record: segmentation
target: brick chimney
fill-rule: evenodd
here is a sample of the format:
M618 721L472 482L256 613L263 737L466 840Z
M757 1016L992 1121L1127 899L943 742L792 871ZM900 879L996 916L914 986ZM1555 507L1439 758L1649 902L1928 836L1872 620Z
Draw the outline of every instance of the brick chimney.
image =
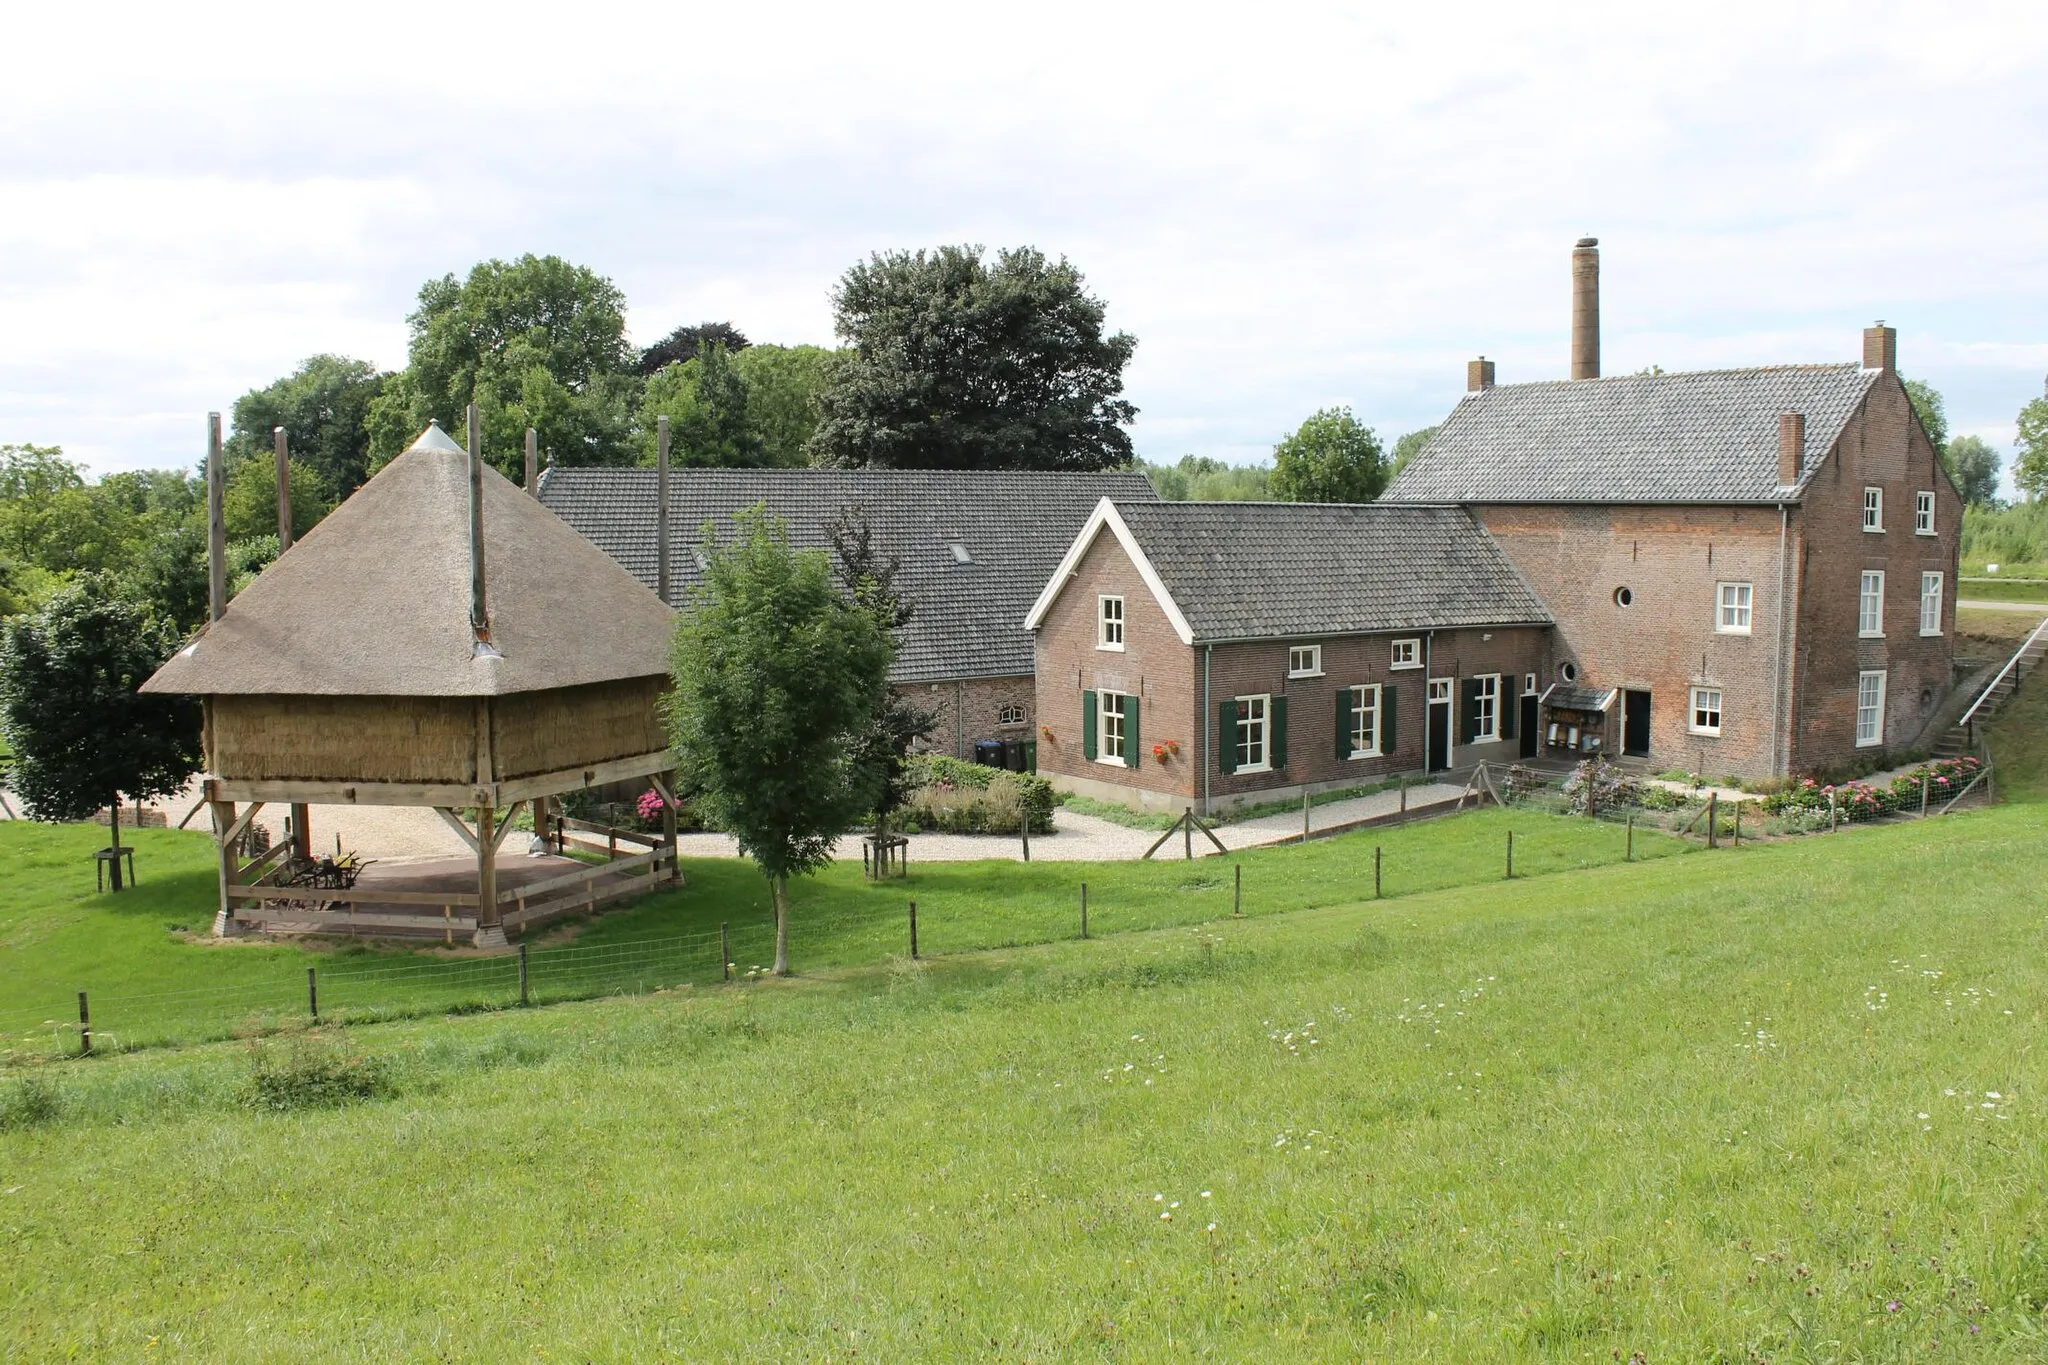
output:
M1599 255L1597 238L1587 237L1578 240L1572 253L1572 328L1570 377L1575 380L1600 377L1599 280Z
M1468 392L1476 392L1494 387L1496 368L1495 363L1482 356L1467 363Z
M1879 320L1874 326L1864 329L1862 368L1891 372L1896 369L1896 351L1897 331Z
M1797 484L1803 467L1804 447L1804 415L1799 412L1784 412L1779 417L1779 439L1778 482L1780 486L1789 487Z

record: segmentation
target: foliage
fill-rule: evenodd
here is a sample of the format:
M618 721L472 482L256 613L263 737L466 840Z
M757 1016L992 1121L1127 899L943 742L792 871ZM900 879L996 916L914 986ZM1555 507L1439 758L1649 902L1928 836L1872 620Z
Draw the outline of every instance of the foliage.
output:
M911 788L906 806L910 831L968 834L1017 834L1027 812L1033 834L1050 834L1054 832L1053 811L1058 800L1049 781L1037 775L1013 772L936 755L918 755L910 760L908 780Z
M2048 393L2032 400L2021 409L2016 419L2016 457L2013 467L2015 487L2029 498L2038 501L2048 500Z
M86 485L83 467L64 458L60 446L0 445L0 552L18 564L32 565L61 578L78 573L117 569L124 560L132 517L122 515L96 487Z
M1188 454L1172 465L1142 464L1141 469L1162 499L1172 501L1269 501L1274 497L1269 487L1273 468L1267 464L1231 465L1215 458Z
M792 551L784 523L758 509L737 518L733 543L711 546L703 581L679 620L672 656L673 693L667 716L674 747L708 820L731 833L768 880L777 903L776 973L788 972L786 880L828 864L833 844L862 814L871 796L856 758L859 734L879 705L892 655L890 641L873 614L838 593L825 554Z
M750 346L748 338L729 322L706 322L700 324L679 326L660 341L641 352L637 366L638 374L649 378L672 365L684 364L698 357L705 348L715 345L735 355Z
M1385 454L1375 433L1357 421L1348 407L1320 409L1275 447L1271 489L1278 500L1305 503L1363 503L1375 499L1387 484L1388 472Z
M1946 450L1949 438L1949 426L1942 395L1925 381L1902 377L1902 382L1914 410L1936 454L1946 462Z
M737 372L724 346L715 341L689 360L666 367L647 381L639 413L640 463L653 464L657 457L657 420L664 415L670 419L672 464L689 467L755 467L764 463L764 451L749 419L749 385Z
M278 521L276 468L273 452L265 451L228 466L223 492L223 509L227 538L240 541L259 536L276 537ZM334 491L319 471L293 458L289 465L289 488L294 539L309 532L335 505Z
M886 834L890 818L910 799L909 752L936 729L940 713L897 688L885 687L875 696L873 708L855 733L852 756L855 780L866 793L877 839ZM882 634L895 645L915 612L915 603L900 588L900 560L875 546L871 521L864 507L856 503L840 508L826 528L839 589L856 608L868 614Z
M294 1036L283 1046L253 1041L249 1046L249 1074L241 1092L242 1102L252 1109L279 1112L335 1108L361 1100L386 1097L396 1093L387 1063L317 1034L307 1033Z
M293 373L237 398L232 411L232 427L224 448L227 469L234 470L245 460L272 457L274 429L281 426L287 431L292 462L315 471L332 499L344 498L368 477L370 465L369 411L389 378L368 362L331 354L319 354L306 359ZM298 474L294 471L295 509Z
M479 404L485 456L515 481L523 475L524 431L534 427L548 456L565 465L632 463L631 417L640 386L634 356L625 339L625 297L610 280L556 257L528 255L511 262L494 259L477 264L461 282L451 274L421 286L418 309L407 318L411 331L408 368L388 381L369 407L370 450L373 469L392 459L435 418L460 442L466 404Z
M1598 757L1578 763L1560 789L1571 813L1579 815L1597 814L1620 805L1640 804L1641 785L1617 765Z
M104 582L89 578L61 592L39 614L12 619L0 637L0 729L17 756L11 782L35 820L79 820L120 798L153 799L176 793L200 766L199 707L194 698L138 693L137 689L179 642L169 630L147 620L137 605L113 596Z
M819 420L818 399L833 352L820 346L760 344L731 353L731 368L747 388L749 425L763 464L772 467L802 467L809 462L809 448Z
M833 294L836 333L848 344L829 367L813 446L818 462L848 467L1087 470L1124 467L1133 456L1127 427L1137 410L1119 395L1136 340L1124 333L1104 335L1104 304L1086 292L1081 274L1063 258L1054 264L1033 247L999 251L991 265L980 246L944 246L932 251L878 253L848 270Z
M1937 808L1963 791L1980 772L1983 765L1974 757L1966 756L1923 764L1896 776L1881 786L1852 781L1833 785L1807 777L1763 799L1765 813L1776 815L1796 811L1827 812L1832 806L1842 820L1867 819L1904 811L1919 812L1924 783L1931 806Z
M41 1076L30 1075L0 1089L0 1133L47 1126L57 1121L62 1115L64 1107L64 1093L57 1084Z
M1996 503L2002 458L1996 448L1979 436L1963 435L1951 439L1943 453L1943 463L1966 505L1989 507Z
M2024 565L2048 565L2048 502L2039 500L2002 507L1975 505L1965 507L1960 555L1965 564L1980 565L1999 563L2003 576Z
M1388 475L1389 481L1402 470L1410 460L1422 450L1439 429L1434 425L1403 434L1393 447Z

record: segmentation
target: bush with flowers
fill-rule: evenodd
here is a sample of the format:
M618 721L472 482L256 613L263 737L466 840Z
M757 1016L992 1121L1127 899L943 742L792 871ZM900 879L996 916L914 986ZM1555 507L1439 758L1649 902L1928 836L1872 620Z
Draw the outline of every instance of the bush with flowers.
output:
M1882 786L1853 781L1827 785L1809 777L1765 798L1764 809L1772 815L1829 810L1831 803L1839 819L1857 820L1874 818L1904 810L1918 811L1924 787L1931 806L1946 803L1974 781L1983 768L1979 759L1966 756L1926 763L1898 775Z

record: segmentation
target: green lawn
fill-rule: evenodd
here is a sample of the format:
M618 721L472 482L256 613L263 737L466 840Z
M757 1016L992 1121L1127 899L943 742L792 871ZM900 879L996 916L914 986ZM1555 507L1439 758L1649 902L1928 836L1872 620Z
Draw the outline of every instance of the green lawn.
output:
M518 997L513 959L372 946L315 947L209 941L215 878L207 836L152 830L135 832L141 886L118 897L93 893L89 852L105 834L87 826L54 827L0 822L0 945L0 1049L35 1055L75 1046L76 992L88 990L102 1046L202 1040L269 1028L306 1015L306 966L318 965L323 1011L352 1017L508 1003ZM1383 888L1389 898L1456 885L1501 882L1507 832L1515 831L1518 878L1621 861L1625 835L1615 826L1532 813L1490 811L1224 858L1115 864L915 863L909 880L870 885L855 866L836 866L794 888L793 955L800 970L871 964L908 951L907 902L918 901L921 951L930 956L1079 936L1079 884L1088 882L1092 934L1200 923L1233 912L1235 862L1244 869L1243 912L1250 916L1342 903L1372 895L1372 849L1384 848ZM692 859L684 891L656 895L544 940L533 952L530 990L542 1000L719 978L719 926L727 923L740 972L772 959L772 920L765 884L749 862ZM1666 836L1637 832L1637 857L1660 858L1690 847Z
M250 1067L245 1044L214 1045L39 1067L57 1116L0 1135L0 1341L10 1357L226 1360L770 1359L1243 1360L2038 1360L2048 1356L2044 1014L2039 808L2018 806L1913 824L1104 939L812 973L803 979L347 1030L351 1045L387 1067L395 1095L334 1110L255 1114L236 1104ZM1331 901L1356 889L1356 841L1251 859L1260 886L1311 885L1277 868L1318 859ZM16 1079L1 1114L26 1114Z
M1991 600L2048 604L2048 581L2039 578L2010 580L2004 578L1976 577L1965 576L1957 585L1958 598L1968 600Z

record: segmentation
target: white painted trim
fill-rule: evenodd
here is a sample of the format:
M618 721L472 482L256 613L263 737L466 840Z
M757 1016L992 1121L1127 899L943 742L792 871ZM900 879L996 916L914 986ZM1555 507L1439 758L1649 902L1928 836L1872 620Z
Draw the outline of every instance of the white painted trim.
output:
M1036 631L1061 592L1077 571L1079 562L1105 527L1110 529L1173 627L1181 643L1192 646L1195 642L1192 627L1164 584L1157 571L1119 515L1112 500L1105 496L1099 502L1024 620L1024 628Z

